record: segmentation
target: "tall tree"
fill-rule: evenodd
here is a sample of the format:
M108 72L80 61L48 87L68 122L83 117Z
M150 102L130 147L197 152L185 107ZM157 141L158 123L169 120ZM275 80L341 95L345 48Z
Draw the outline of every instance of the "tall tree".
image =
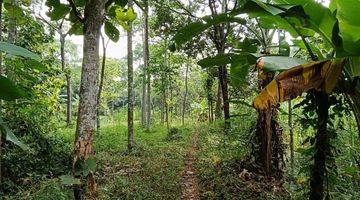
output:
M83 48L83 57L80 92L80 98L78 110L78 115L76 131L76 136L74 154L74 161L73 163L75 176L81 178L82 183L74 188L74 193L75 199L79 200L84 198L83 196L85 185L87 185L90 199L96 199L96 185L94 173L91 169L88 174L78 173L77 166L92 162L93 146L93 135L95 131L98 87L99 59L99 48L100 30L103 22L105 11L105 5L106 1L100 0L88 0L85 5L84 14L83 18L79 16L79 20L83 22L84 45ZM79 13L72 1L69 1L73 7L73 11L76 15Z
M146 108L146 128L148 132L150 130L151 122L151 74L149 68L149 0L144 0L145 5L144 10L145 10L144 14L145 16L144 35L144 67L146 71L146 82L147 86L146 91L147 91L146 96L146 103L147 101Z
M3 135L1 129L0 131L0 186L2 183L2 147ZM2 26L2 17L3 11L2 13L3 0L0 0L0 42L2 42L2 35L3 31ZM2 51L0 51L0 76L4 74L2 63ZM2 102L0 99L0 119L2 115Z
M134 96L133 69L133 46L132 44L133 40L132 38L133 36L132 21L128 22L127 40L128 60L128 150L132 150L135 144L134 143ZM132 9L133 4L133 0L129 0L128 3L129 8Z

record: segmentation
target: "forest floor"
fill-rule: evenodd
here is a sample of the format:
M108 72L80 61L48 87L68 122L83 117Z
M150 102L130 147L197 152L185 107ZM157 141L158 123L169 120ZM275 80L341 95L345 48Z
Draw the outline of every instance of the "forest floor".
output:
M183 176L181 185L182 187L181 199L184 200L196 200L200 199L199 196L198 180L195 167L194 166L194 162L196 161L195 154L198 149L199 135L198 131L198 127L196 127L194 132L192 136L191 144L192 144L187 154L185 164L185 169L183 172Z

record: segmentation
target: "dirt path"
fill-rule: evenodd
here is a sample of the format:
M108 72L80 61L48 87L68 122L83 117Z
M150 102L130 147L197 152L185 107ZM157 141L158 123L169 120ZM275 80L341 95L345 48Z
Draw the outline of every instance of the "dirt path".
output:
M181 196L180 200L199 200L198 182L194 165L195 159L195 155L194 155L197 149L198 143L198 132L197 127L194 133L193 132L192 141L192 145L188 151L185 163L185 167L181 184L182 190Z

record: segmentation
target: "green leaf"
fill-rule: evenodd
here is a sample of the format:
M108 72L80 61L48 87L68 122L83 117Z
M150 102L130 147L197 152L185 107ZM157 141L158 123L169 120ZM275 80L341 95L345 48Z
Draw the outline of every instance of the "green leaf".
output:
M119 30L111 23L108 21L106 21L105 24L105 32L106 34L112 41L117 42L119 40L120 34Z
M350 57L349 60L349 64L347 65L345 65L345 70L349 75L352 78L356 77L360 77L360 58L359 56L357 57Z
M332 35L335 23L336 23L336 19L331 12L330 9L325 7L319 3L318 3L313 0L274 0L274 2L281 4L301 5L303 9L308 16L307 21L308 22L307 27L308 27L314 30L324 37L329 44L333 45L332 40Z
M240 63L232 64L230 68L230 79L232 86L237 87L241 87L247 84L246 78L249 73L249 70L251 65L246 62L247 63Z
M255 53L257 52L258 48L258 47L260 44L260 42L256 39L251 39L246 37L242 42L239 42L235 44L235 48L238 50L241 50L242 52Z
M86 0L75 0L75 5L78 7L84 7L86 3Z
M321 59L321 60L325 58L323 54L321 52L319 48L312 43L308 43L308 44L310 47L310 48L315 55L320 59ZM300 48L304 50L308 50L307 49L304 43L301 39L295 39L291 41L293 42L293 43Z
M65 185L70 186L74 185L78 185L81 184L80 179L74 178L73 176L67 175L63 175L59 177L62 184Z
M29 150L30 148L19 140L12 132L3 121L0 117L0 127L4 132L6 135L6 140L11 142L18 146L22 149L25 150Z
M69 32L70 35L82 35L83 33L83 23L82 23L78 21L76 21L76 22L72 24L70 29Z
M47 15L51 18L50 19L54 21L62 19L68 14L69 14L70 10L71 10L69 6L70 5L61 4L57 4L59 5L54 6L52 10L48 12L47 11Z
M196 36L202 33L209 28L214 25L215 25L228 22L231 23L245 24L246 20L243 19L235 16L240 12L234 12L230 13L225 13L213 16L209 16L203 17L201 21L193 22L179 29L173 39L177 47L181 46Z
M0 50L9 53L10 55L17 56L21 56L21 57L33 59L39 61L41 60L40 56L24 48L8 43L4 42L0 42Z
M8 12L9 15L16 18L22 17L24 14L22 10L19 6L15 5L12 3L4 3L4 7Z
M10 101L20 98L24 96L24 92L15 85L12 81L5 77L0 75L0 99Z
M115 0L115 4L122 7L125 7L128 2L128 0Z
M268 56L266 57L262 57L261 59L263 60L264 64L264 70L265 72L278 71L283 71L302 64L307 63L307 61L301 59L288 57L282 56Z
M137 18L137 14L134 12L133 8L128 8L126 14L128 22L129 21L133 21Z
M91 172L94 172L96 169L96 163L93 157L89 157L91 158L88 158L85 162L83 170L83 175L86 176Z
M344 50L354 55L360 55L360 25L359 14L358 14L360 6L360 0L347 1L345 0L340 0L332 2L332 9L337 10L336 15L339 23L339 27L340 35L343 41L343 46Z

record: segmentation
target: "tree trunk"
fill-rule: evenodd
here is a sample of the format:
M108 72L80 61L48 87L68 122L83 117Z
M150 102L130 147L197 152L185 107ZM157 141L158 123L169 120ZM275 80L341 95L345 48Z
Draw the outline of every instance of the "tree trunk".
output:
M283 152L281 135L282 137L282 130L279 125L277 121L277 108L270 108L264 111L258 111L258 117L257 128L256 133L259 146L257 156L257 160L261 165L262 169L266 175L271 175L278 179L282 179L282 172L280 168L280 161L282 160ZM270 73L265 73L259 81L259 89L262 90L273 80L274 74Z
M188 92L188 76L189 64L189 60L186 64L185 79L185 89L183 102L182 109L182 125L184 125L185 118L186 104Z
M162 96L161 111L161 116L160 114L161 119L160 122L162 126L165 124L165 109L166 105L165 107L166 101L166 96L165 91L162 92Z
M93 170L87 176L83 175L83 171L77 168L87 162L88 159L93 159L93 135L95 130L96 120L96 114L98 82L99 62L99 45L100 31L103 21L105 10L105 2L101 0L88 0L85 6L84 15L84 34L83 57L79 103L74 153L73 172L75 177L80 178L81 184L74 187L74 196L76 200L84 199L84 193L85 187L87 184L88 192L88 199L96 199L96 184Z
M170 129L169 120L169 106L167 100L167 92L163 93L166 95L164 95L165 99L164 97L165 102L164 100L165 110L165 119L168 133Z
M219 79L222 92L223 105L224 105L223 109L224 111L225 129L231 128L230 127L230 113L229 100L227 78L227 70L226 66L223 66L219 67Z
M309 200L318 200L323 199L324 193L324 179L326 171L326 163L327 157L329 153L329 138L327 132L327 125L329 114L328 108L330 107L328 95L323 92L314 92L316 101L318 119L317 126L317 130L315 138L315 145L314 164L312 168L310 183L311 189L310 196Z
M2 150L2 141L3 135L0 129L0 186L2 183ZM3 11L2 13L3 0L0 0L0 42L4 41L2 39L3 28L2 30L2 17ZM2 51L0 51L0 75L3 75L4 73L3 67L2 64ZM3 103L0 99L0 119L2 116L2 106Z
M292 107L291 100L289 100L288 103L288 123L290 135L290 156L291 170L291 174L293 177L294 173L294 134L293 130L292 113Z
M100 121L100 113L101 101L101 97L104 81L105 72L106 62L106 58L107 44L105 44L105 39L102 35L101 39L102 39L103 52L102 61L100 77L100 81L98 94L97 98L97 118L96 116L97 122L97 132L100 133L100 126L101 128Z
M143 57L144 65L142 69L143 74L142 81L142 87L141 104L141 123L142 127L145 127L147 123L146 120L146 103L147 105L146 98L146 92L147 94L146 87L146 78L147 80L146 71L146 64L144 63L148 62L145 60L147 59L145 53L146 55L145 38L145 24L144 22L143 35L143 41L144 45L143 50ZM144 15L146 15L145 12Z
M68 73L66 76L67 88L67 126L70 126L72 122L72 86L71 77Z
M215 107L215 119L217 120L221 119L222 115L222 91L220 83L220 81L218 82L217 95L217 99Z
M147 78L146 79L147 89L146 100L147 104L146 111L146 130L149 131L150 131L151 121L151 74L149 70L149 0L145 0L145 17L144 36L145 41L144 44L144 67L146 70L146 74Z
M356 124L357 124L358 136L360 139L360 94L356 91L353 92L348 94L347 97L349 99L349 103L352 108L354 116L355 116Z
M166 101L166 96L165 91L162 91L162 96L161 111L161 125L164 125L165 121L165 109L166 105L165 107Z
M61 63L61 67L63 72L65 73L67 85L67 101L66 120L68 128L71 124L72 110L71 84L71 80L70 76L66 70L65 49L65 42L66 36L62 34L60 34L60 47Z
M134 93L133 88L134 90L133 75L133 50L132 39L133 33L132 22L128 23L129 28L127 32L128 53L128 150L130 151L133 149L134 145L134 97ZM133 2L134 1L130 0L128 2L128 6L131 8L133 6Z
M15 43L15 39L17 34L16 19L16 16L10 16L9 19L8 36L8 43L14 44ZM18 1L16 0L12 0L12 5L16 6L18 5Z

